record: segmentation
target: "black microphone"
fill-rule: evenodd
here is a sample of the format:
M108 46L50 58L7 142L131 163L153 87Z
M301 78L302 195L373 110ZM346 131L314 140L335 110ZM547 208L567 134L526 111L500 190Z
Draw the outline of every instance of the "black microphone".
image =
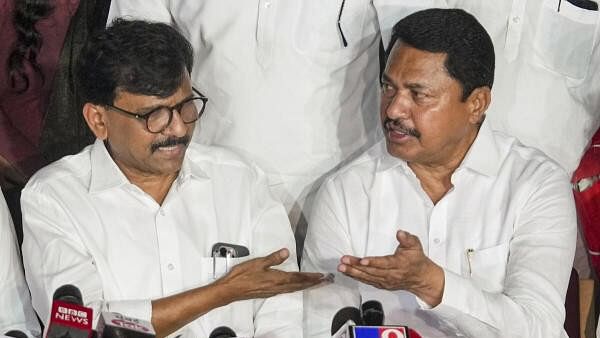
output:
M82 294L79 289L75 286L70 284L66 284L56 289L53 295L53 300L57 300L72 304L83 306Z
M371 301L364 302L361 307L362 317L363 322L364 320L364 325L369 326L382 326L384 322L384 313L382 305L379 301L375 300L369 300Z
M7 332L3 335L10 337L19 338L28 338L26 334L19 330L11 330Z
M222 326L216 328L210 333L209 338L226 338L237 337L235 332L230 328L226 326Z
M99 338L155 338L156 334L152 325L149 321L129 317L113 312L102 312L100 315L97 326L97 334Z
M89 338L93 336L92 328L93 312L91 308L84 307L81 293L79 289L75 286L68 284L60 287L54 292L52 305L46 338Z
M331 330L331 334L333 338L343 338L350 337L348 330L350 326L357 325L364 325L361 317L361 313L359 309L355 307L346 307L339 310L335 315L332 321Z

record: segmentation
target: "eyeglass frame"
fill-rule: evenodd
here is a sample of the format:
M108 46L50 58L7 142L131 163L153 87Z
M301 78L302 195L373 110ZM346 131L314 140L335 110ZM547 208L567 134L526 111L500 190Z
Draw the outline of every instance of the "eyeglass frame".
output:
M193 100L200 99L203 103L202 108L198 114L196 119L192 121L184 122L186 124L194 123L201 117L206 107L208 100L208 98L201 93L196 89L192 87L192 91L198 96L193 96L183 100L180 102L172 106L159 106L146 113L142 114L131 112L115 106L111 104L104 104L108 107L125 114L138 120L145 120L145 125L148 132L155 134L161 133L163 131L171 124L173 116L174 110L177 110L180 114L180 109L184 104ZM166 107L170 112L168 121L163 128L155 132L150 130L148 126L148 121L150 116L154 113Z

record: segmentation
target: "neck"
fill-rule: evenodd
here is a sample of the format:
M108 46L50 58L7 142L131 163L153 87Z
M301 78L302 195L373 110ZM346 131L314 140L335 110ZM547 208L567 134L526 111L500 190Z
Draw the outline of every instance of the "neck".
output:
M431 161L418 163L416 162L409 162L408 165L418 178L422 187L434 204L440 201L443 197L453 186L451 179L452 175L462 162L467 152L477 136L477 131L472 135L465 138L463 142L457 146L452 150L446 149L440 153L451 154L444 158Z
M115 161L121 170L131 183L139 187L140 189L148 194L161 206L166 196L177 176L178 172L163 175L157 174L142 173L122 165L117 161Z
M162 176L151 176L133 177L126 175L130 181L132 183L137 186L152 197L159 205L162 205L167 194L176 178L178 173L174 173L174 174Z

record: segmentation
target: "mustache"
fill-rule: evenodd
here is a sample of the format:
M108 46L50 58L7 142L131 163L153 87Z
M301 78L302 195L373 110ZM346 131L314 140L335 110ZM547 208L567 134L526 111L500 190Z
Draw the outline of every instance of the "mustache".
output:
M383 126L384 130L388 132L393 130L395 131L399 131L403 133L414 137L418 139L421 137L421 133L416 129L412 128L409 128L403 125L399 120L391 119L388 117L386 117L383 123Z
M190 137L188 136L185 136L181 137L171 137L161 141L154 143L150 145L151 152L155 152L157 150L161 147L167 147L182 144L186 147L188 145L190 141Z

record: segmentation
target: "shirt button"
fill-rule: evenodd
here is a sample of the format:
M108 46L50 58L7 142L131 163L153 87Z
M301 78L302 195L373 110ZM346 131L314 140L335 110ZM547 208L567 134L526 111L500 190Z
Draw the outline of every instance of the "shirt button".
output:
M167 268L169 268L167 269L171 271L174 270L175 267L174 266L171 262L170 264L168 264Z
M439 244L440 243L440 239L439 238L435 238L433 242L436 244Z
M271 2L267 1L266 3L265 1L265 8L270 8L271 6Z
M520 17L518 16L514 16L512 19L512 20L515 24L519 23L520 19Z
M165 216L165 211L162 209L161 208L159 212L161 216Z

